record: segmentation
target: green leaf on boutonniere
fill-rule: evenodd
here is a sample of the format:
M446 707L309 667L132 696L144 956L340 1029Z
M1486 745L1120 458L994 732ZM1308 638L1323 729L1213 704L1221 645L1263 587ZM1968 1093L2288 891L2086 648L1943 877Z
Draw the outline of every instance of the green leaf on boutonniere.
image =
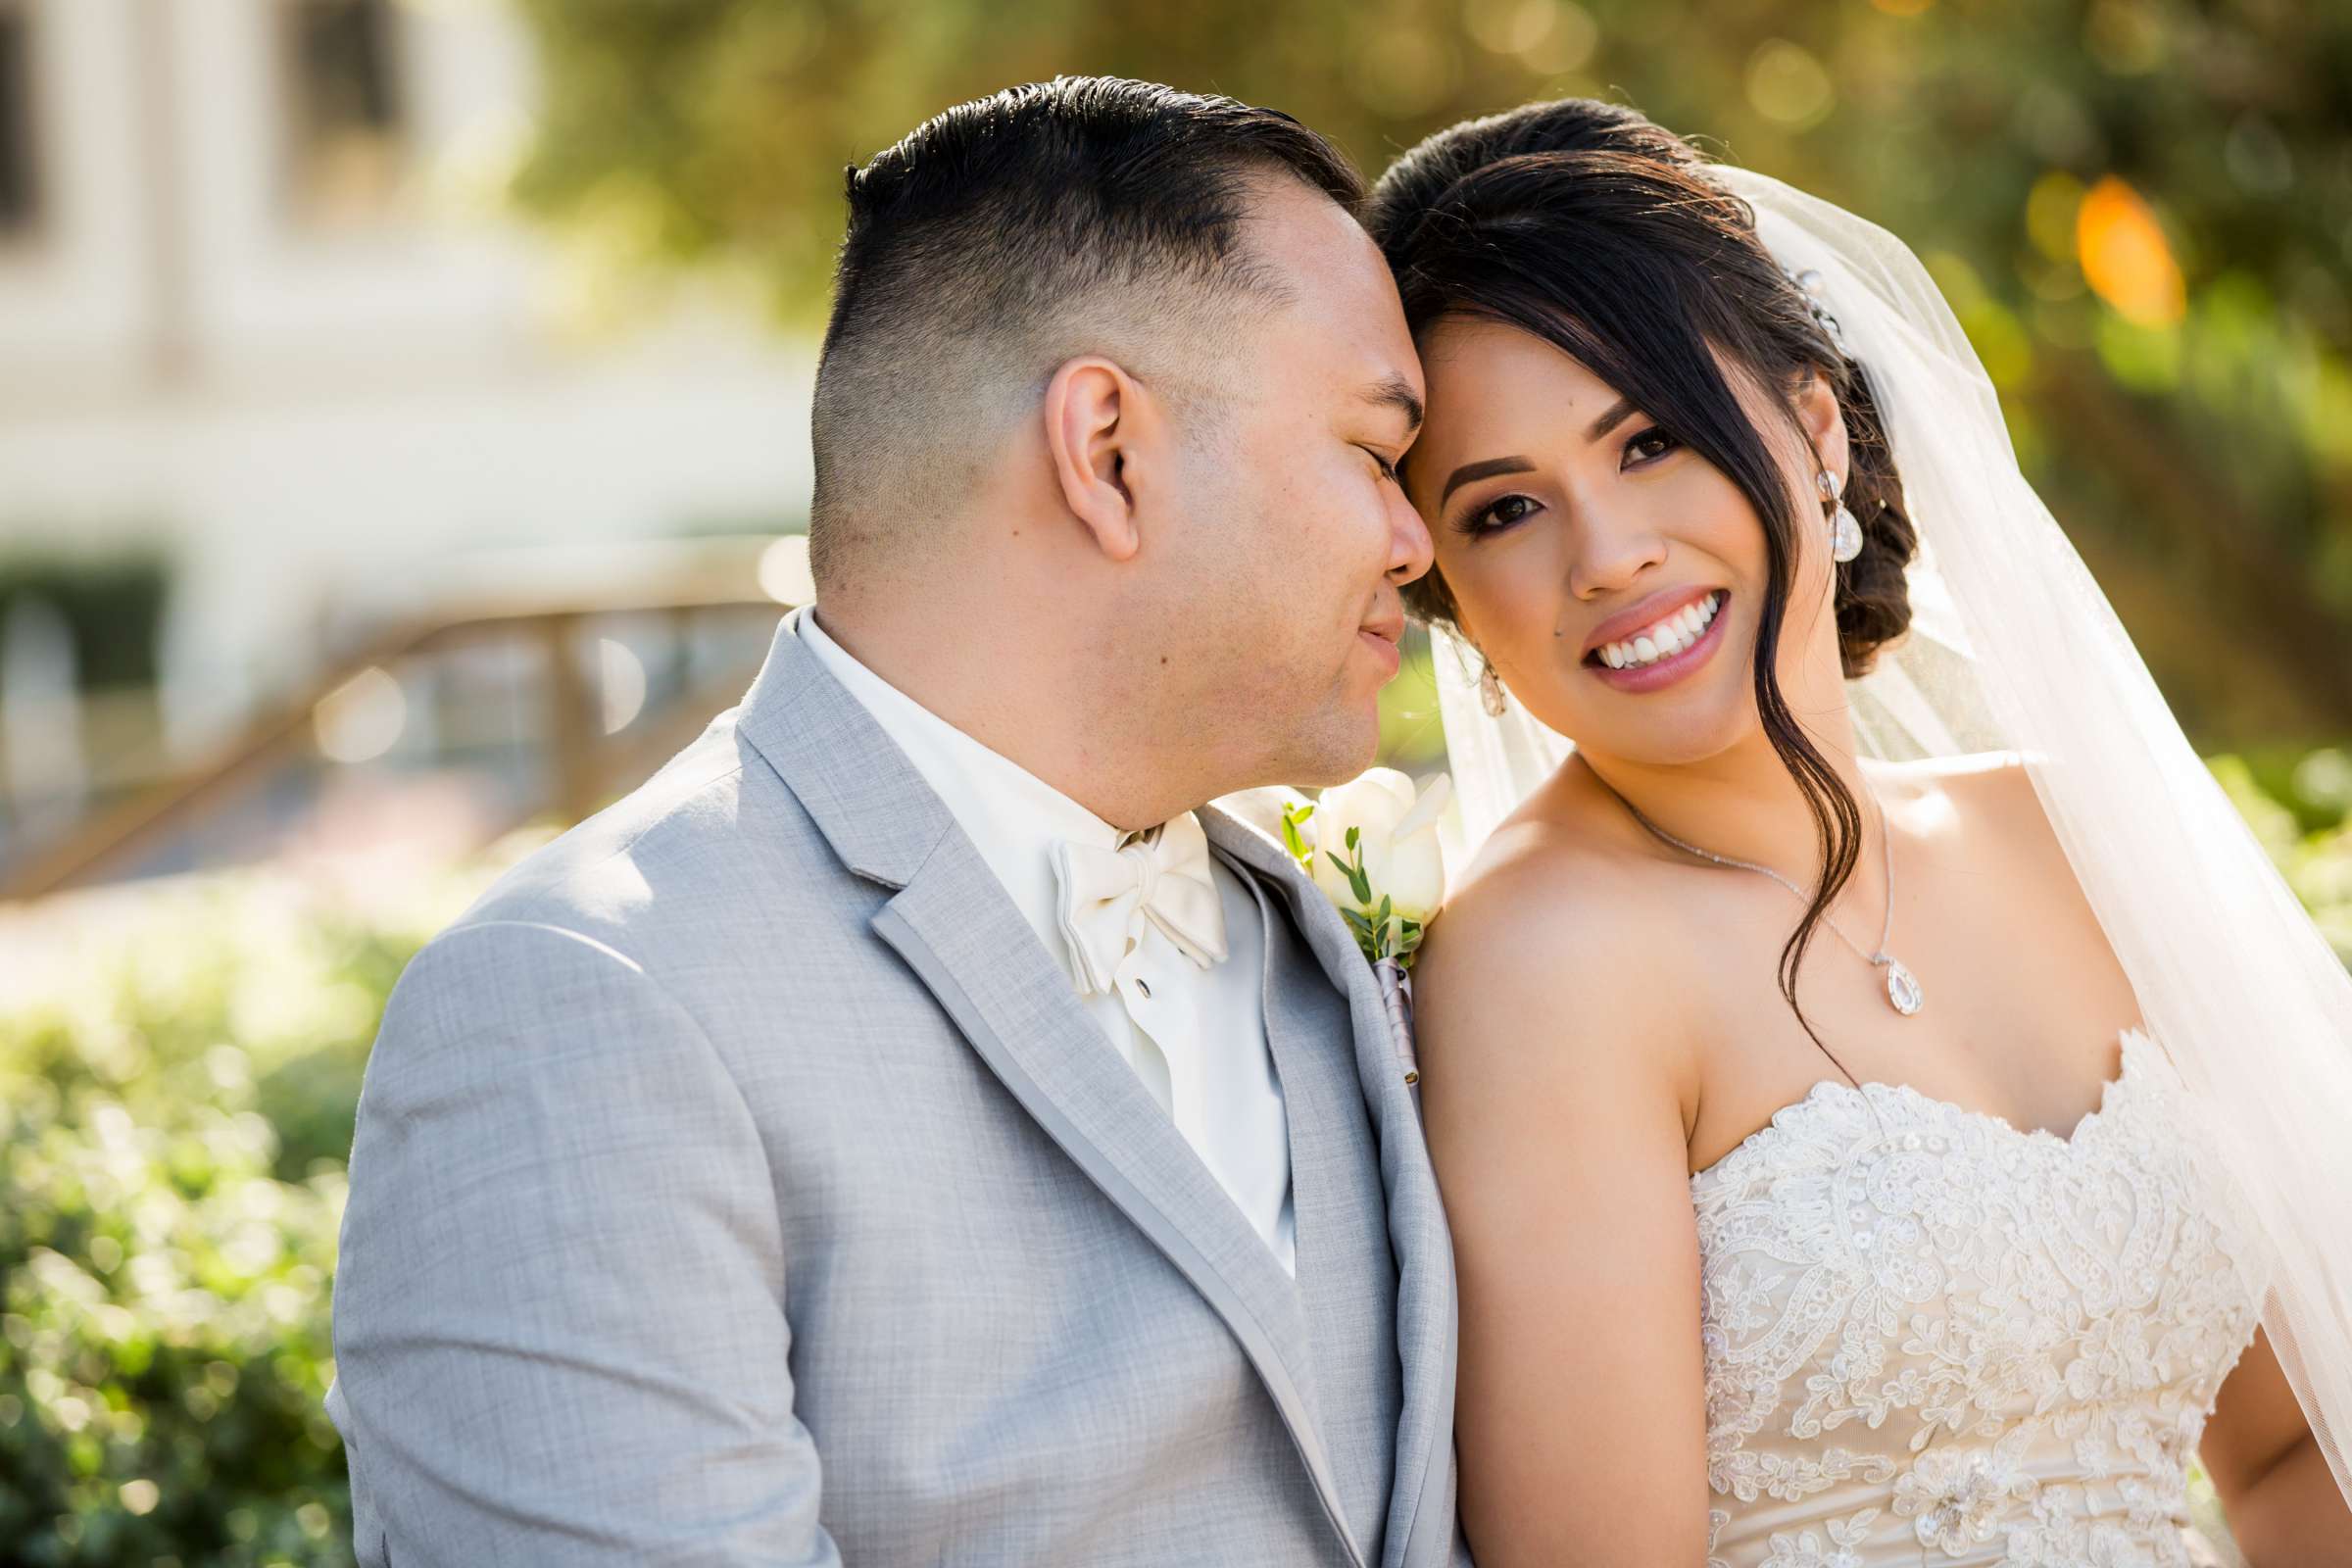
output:
M1312 850L1298 829L1314 815L1316 808L1312 801L1285 805L1282 813L1282 829L1286 849L1302 870L1311 871Z
M1328 857L1347 878L1353 896L1359 906L1368 908L1371 901L1371 892L1368 876L1362 864L1361 852L1357 851L1352 860L1343 859L1335 854Z

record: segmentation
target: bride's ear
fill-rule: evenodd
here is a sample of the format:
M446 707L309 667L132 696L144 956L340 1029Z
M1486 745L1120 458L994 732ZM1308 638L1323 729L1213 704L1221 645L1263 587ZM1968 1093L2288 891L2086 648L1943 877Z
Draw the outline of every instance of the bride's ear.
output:
M1834 387L1826 376L1816 370L1808 371L1793 400L1793 414L1822 469L1835 473L1842 480L1851 478L1847 435Z
M1054 477L1071 514L1108 559L1123 562L1134 558L1141 543L1135 484L1151 465L1146 454L1159 422L1148 392L1116 363L1096 355L1066 361L1050 379L1043 401L1044 433Z

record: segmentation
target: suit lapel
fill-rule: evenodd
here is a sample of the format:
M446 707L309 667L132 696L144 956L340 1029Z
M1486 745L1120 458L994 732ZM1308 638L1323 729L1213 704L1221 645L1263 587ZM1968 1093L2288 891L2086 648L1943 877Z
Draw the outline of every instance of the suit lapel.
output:
M742 709L741 729L801 802L848 867L898 891L872 919L872 929L907 963L1001 1083L1076 1165L1187 1279L1227 1325L1268 1391L1354 1564L1367 1568L1355 1544L1302 1382L1308 1361L1304 1323L1292 1283L1243 1214L1090 1018L1061 971L950 813L877 723L785 627Z
M1347 997L1352 1021L1356 1070L1379 1144L1389 1233L1398 1269L1396 1341L1403 1378L1403 1401L1387 1531L1387 1561L1396 1568L1435 1568L1450 1560L1454 1535L1452 1420L1458 1329L1450 1240L1426 1149L1415 1093L1406 1085L1375 975L1338 913L1278 844L1213 805L1200 813L1212 843L1256 872L1270 896L1281 903L1331 983Z
M1395 1262L1385 1224L1374 1140L1357 1079L1348 1000L1335 988L1320 983L1287 909L1255 871L1229 858L1258 904L1266 936L1263 998L1266 1036L1285 1094L1298 1254L1298 1294L1313 1355L1311 1396L1324 1432L1352 1435L1332 1456L1351 1520L1368 1552L1382 1553L1395 1463L1400 1383L1394 1340Z

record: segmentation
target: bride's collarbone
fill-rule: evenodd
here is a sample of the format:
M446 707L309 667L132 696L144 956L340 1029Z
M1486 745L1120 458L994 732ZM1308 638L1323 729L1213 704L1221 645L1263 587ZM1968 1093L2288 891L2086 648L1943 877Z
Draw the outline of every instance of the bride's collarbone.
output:
M1797 995L1816 1044L1779 988L1781 952L1805 908L1788 890L1749 872L1656 856L1566 811L1498 836L1508 903L1567 933L1604 931L1578 982L1622 990L1649 1041L1685 1036L1665 1056L1683 1063L1690 1169L1701 1171L1826 1082L1892 1085L2021 1128L2067 1132L2099 1103L2120 1067L2120 1035L2140 1018L2134 999L2048 827L2022 767L1974 757L1941 767L1907 763L1881 773L1882 795L1896 825L1895 916L1886 949L1915 974L1927 997L1923 1010L1905 1017L1888 1004L1885 969L1873 965L1825 925L1817 925L1798 975ZM1834 915L1852 940L1875 948L1886 896L1874 865ZM1540 887L1540 911L1511 895Z
M1717 926L1719 950L1702 969L1704 1036L1694 1047L1700 1086L1690 1138L1690 1168L1702 1171L1825 1083L1897 1086L2018 1128L2065 1135L2100 1103L2120 1069L2121 1037L2141 1018L2134 997L2053 841L2041 845L2026 824L1988 822L1981 802L1968 832L1906 840L1912 862L1896 866L1896 911L1886 949L1915 974L1927 1000L1919 1012L1903 1016L1888 1002L1885 971L1857 954L1826 926L1817 927L1802 962L1796 993L1817 1044L1779 988L1779 953L1803 909L1792 897L1778 928L1762 932L1729 920ZM1874 949L1880 926L1840 909L1839 922L1854 940ZM2028 787L2014 772L2004 781L1977 774L1970 783L1986 793Z

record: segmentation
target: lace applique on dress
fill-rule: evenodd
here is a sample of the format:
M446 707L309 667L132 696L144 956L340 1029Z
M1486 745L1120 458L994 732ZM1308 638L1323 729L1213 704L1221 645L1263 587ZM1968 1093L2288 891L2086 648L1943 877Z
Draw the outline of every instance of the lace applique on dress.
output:
M1702 1263L1708 1482L1721 1504L1710 1517L1709 1568L1872 1568L1899 1562L2189 1568L2184 1473L2222 1382L2254 1336L2263 1292L2251 1228L2181 1102L2179 1080L2153 1040L2134 1029L2124 1034L2122 1072L2070 1137L2028 1131L1900 1086L1823 1083L1692 1181Z

